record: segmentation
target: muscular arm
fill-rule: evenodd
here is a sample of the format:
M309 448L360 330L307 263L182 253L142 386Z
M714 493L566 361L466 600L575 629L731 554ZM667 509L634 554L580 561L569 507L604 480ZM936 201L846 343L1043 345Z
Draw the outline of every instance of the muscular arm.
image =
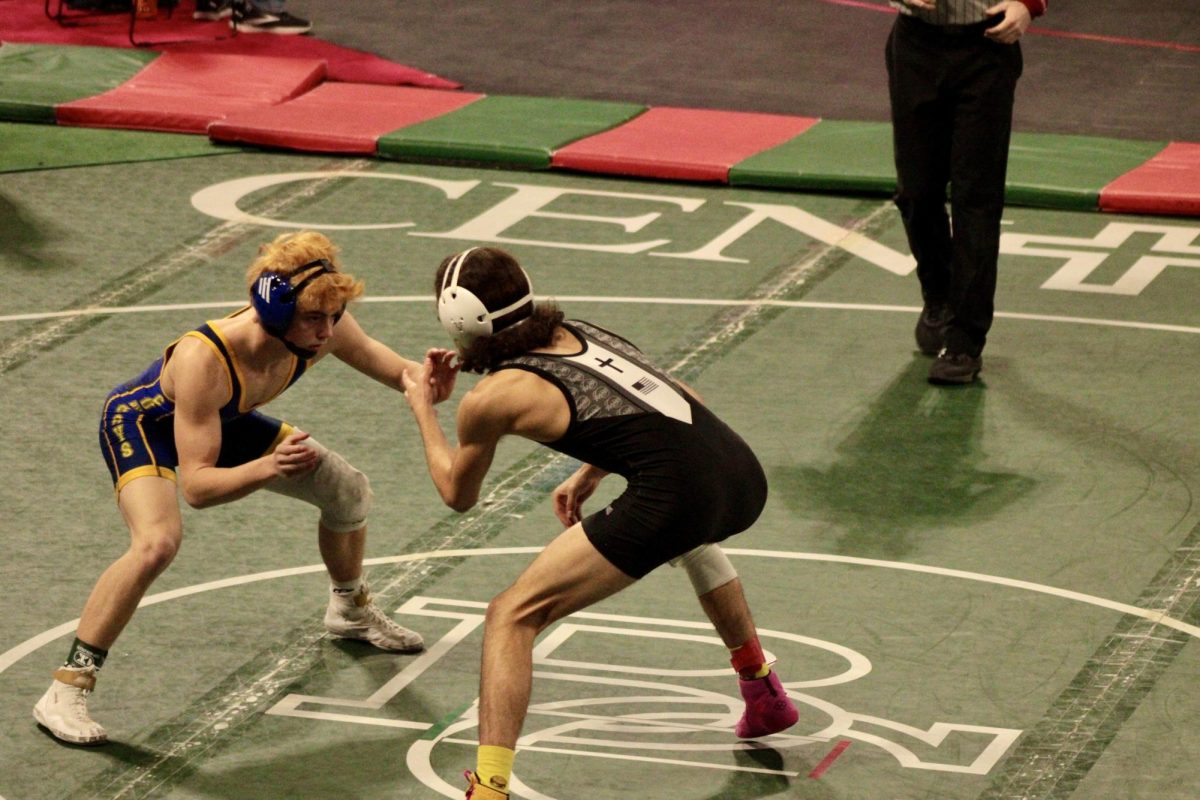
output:
M236 500L254 491L278 475L301 473L316 466L317 453L299 443L307 434L293 434L272 453L236 467L220 468L216 466L222 440L222 428L218 410L229 398L230 389L227 377L216 357L202 341L186 338L177 345L171 360L175 399L174 431L179 461L180 484L186 502L193 507L201 508Z
M512 417L503 398L483 381L464 397L459 407L457 422L458 445L451 446L438 419L427 378L429 369L427 364L418 374L405 376L405 394L423 439L425 456L431 478L443 501L456 511L465 512L476 504L483 481L492 462L499 439L512 430Z
M407 370L414 375L421 370L422 364L403 357L381 342L368 335L352 315L347 311L338 322L332 340L330 350L335 356L355 369L389 387L400 391L404 391L403 376ZM435 389L433 396L435 403L447 399L452 392L458 368L451 366L452 351L441 349L431 349L427 355L434 358L434 368L429 377Z

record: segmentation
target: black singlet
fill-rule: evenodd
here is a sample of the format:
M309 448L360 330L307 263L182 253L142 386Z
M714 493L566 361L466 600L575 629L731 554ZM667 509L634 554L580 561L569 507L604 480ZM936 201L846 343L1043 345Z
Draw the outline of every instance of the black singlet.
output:
M563 325L584 344L578 353L566 355L530 353L502 362L496 369L524 369L558 386L569 404L571 417L566 433L548 447L625 478L629 485L618 499L583 520L584 533L604 557L631 577L640 578L658 566L706 542L719 542L749 527L761 513L767 494L766 478L756 457L741 437L646 359L645 355L627 340L589 323L573 320Z

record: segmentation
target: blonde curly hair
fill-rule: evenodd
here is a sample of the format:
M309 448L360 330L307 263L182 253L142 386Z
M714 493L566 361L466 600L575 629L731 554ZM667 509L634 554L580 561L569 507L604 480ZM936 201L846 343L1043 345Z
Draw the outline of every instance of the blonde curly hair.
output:
M259 253L246 272L247 291L252 292L257 281L264 273L271 272L290 278L303 271L305 266L316 260L326 259L334 270L319 276L302 289L296 300L299 312L319 311L333 313L364 294L364 282L342 271L337 255L339 248L324 234L307 230L294 233L282 234L269 243L260 246Z

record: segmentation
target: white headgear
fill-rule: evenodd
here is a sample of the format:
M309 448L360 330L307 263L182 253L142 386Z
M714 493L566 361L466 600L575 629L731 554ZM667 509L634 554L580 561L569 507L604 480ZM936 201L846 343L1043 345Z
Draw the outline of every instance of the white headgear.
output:
M529 316L529 313L497 326L494 321L518 310L528 304L532 313L533 296L531 282L526 272L521 268L528 289L525 295L513 303L496 310L489 310L481 299L471 291L458 284L459 273L465 260L476 248L469 248L456 256L449 264L443 276L441 291L438 302L438 316L443 327L460 348L469 346L475 338L494 334Z

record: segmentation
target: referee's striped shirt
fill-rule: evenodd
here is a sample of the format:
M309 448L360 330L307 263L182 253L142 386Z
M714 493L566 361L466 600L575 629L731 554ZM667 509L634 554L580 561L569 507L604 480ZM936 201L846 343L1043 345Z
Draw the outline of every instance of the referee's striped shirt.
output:
M984 21L989 16L986 11L1000 0L937 0L936 8L931 11L922 10L909 5L901 0L890 0L890 4L904 14L913 16L933 25L945 26L969 25ZM1046 0L1021 0L1033 16L1040 16L1046 9Z

